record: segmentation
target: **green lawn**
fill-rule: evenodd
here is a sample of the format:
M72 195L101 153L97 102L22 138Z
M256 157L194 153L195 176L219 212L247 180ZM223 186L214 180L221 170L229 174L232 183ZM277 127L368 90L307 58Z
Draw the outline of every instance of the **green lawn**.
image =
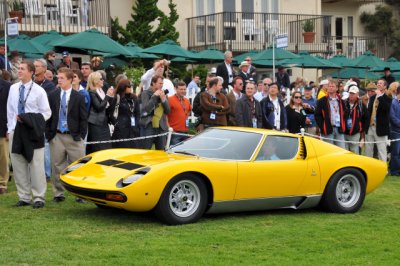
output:
M358 213L349 215L330 214L312 210L294 211L290 210L217 215L209 215L201 219L198 223L182 226L166 226L159 223L152 214L137 214L114 210L102 210L91 204L78 204L69 194L66 201L59 204L53 203L50 188L47 195L48 201L44 209L35 210L30 207L14 208L17 198L14 185L10 185L11 192L4 196L0 196L0 242L2 247L0 251L0 265L241 265L400 265L400 177L388 177L380 188L367 197L363 207Z

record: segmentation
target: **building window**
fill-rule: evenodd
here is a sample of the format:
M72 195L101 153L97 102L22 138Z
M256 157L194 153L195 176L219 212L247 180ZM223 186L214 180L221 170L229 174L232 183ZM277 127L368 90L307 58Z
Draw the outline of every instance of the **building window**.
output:
M224 27L224 40L236 40L236 28L234 27Z
M245 19L254 19L254 1L243 0L241 1L242 5L242 18Z
M208 26L207 31L208 42L214 42L216 41L215 34L215 26Z
M353 36L353 18L354 17L350 16L348 18L348 36L352 38Z
M195 2L196 8L196 16L203 16L204 14L204 0L196 0L196 4Z
M196 28L197 43L198 42L205 42L205 27L202 25L198 25Z
M235 0L223 0L223 12L225 12L224 17L224 22L227 22L234 21L235 17L235 13L234 15L235 9Z

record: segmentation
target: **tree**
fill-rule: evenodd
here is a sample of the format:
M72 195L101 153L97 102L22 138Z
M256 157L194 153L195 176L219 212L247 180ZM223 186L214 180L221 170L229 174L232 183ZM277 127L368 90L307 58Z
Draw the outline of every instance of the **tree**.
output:
M179 18L179 16L176 9L176 4L174 4L172 0L169 0L169 2L168 6L170 11L169 16L164 15L166 14L161 14L160 19L159 18L160 23L158 27L154 33L156 41L156 44L161 43L164 41L169 39L175 41L176 43L179 37L179 32L177 32L175 27L174 25L177 21Z
M118 19L112 20L112 26L111 33L113 39L123 43L134 42L140 46L146 48L162 42L169 39L177 41L179 34L174 26L179 17L177 13L176 6L172 0L170 0L168 5L170 12L169 16L165 15L158 9L157 4L158 0L137 0L135 5L132 8L131 20L129 20L125 28L120 25Z
M393 55L399 57L400 55L400 22L394 17L398 17L400 10L400 4L398 0L384 0L389 6L384 6L378 5L376 8L375 13L372 14L367 12L363 12L360 17L361 23L364 24L366 30L371 33L384 37L388 40L388 44L392 47L394 51Z

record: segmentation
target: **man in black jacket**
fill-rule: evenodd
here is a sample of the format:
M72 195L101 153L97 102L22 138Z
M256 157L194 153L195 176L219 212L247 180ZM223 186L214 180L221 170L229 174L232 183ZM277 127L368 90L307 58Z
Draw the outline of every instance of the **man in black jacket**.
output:
M232 82L234 77L235 77L235 73L233 69L232 64L233 56L231 51L226 51L224 54L224 62L221 64L217 66L216 76L219 76L223 78L223 87L222 91L225 95L228 91L228 85L231 85Z
M50 144L50 149L52 160L53 188L54 198L52 199L56 202L65 201L64 190L59 178L61 172L66 166L84 156L84 141L87 131L87 110L85 106L85 101L84 96L72 89L73 71L66 68L60 68L58 72L58 83L61 89L57 89L49 95L49 102L53 115L47 122L46 127L46 137Z
M346 128L346 123L345 119L347 116L347 110L344 101L340 97L338 91L337 82L333 80L330 80L328 86L328 95L321 98L317 103L315 111L315 117L317 125L320 129L321 135L324 141L334 144L345 149L344 135Z
M7 193L7 185L9 178L9 157L8 138L6 137L7 133L7 101L11 84L3 79L0 79L0 195Z
M378 156L379 159L385 162L387 161L387 146L386 142L388 138L390 132L389 123L389 119L391 103L391 99L384 93L387 87L387 83L384 79L380 79L377 83L376 95L372 96L369 100L368 105L368 111L370 118L370 123L368 128L367 128L365 140L366 140L366 146L365 150L366 156L373 157L373 148L374 144L368 142L377 142Z

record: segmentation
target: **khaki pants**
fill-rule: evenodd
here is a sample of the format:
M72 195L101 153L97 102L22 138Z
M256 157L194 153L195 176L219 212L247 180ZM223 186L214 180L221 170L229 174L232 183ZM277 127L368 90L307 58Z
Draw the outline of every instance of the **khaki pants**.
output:
M64 188L60 180L60 175L63 170L70 164L75 161L81 158L85 155L84 150L84 144L83 140L78 141L74 141L71 135L67 134L63 134L57 133L55 137L49 142L50 146L51 159L53 180L53 193L54 197L59 197L64 196Z
M36 149L34 151L33 157L30 163L20 154L16 154L11 152L12 148L13 134L12 132L9 136L9 145L13 170L13 174L15 181L18 195L19 199L26 202L30 202L32 197L34 202L39 201L45 202L45 195L47 186L44 168L44 148Z
M388 138L388 136L377 136L376 131L376 127L374 126L370 126L368 130L368 132L365 137L365 141L368 142L380 142L376 144L378 152L378 156L379 160L381 160L385 162L387 162L387 144L386 142ZM374 152L374 143L366 143L365 146L365 150L366 156L371 157L372 159Z
M0 138L0 188L7 188L7 184L9 179L9 155L8 140L5 138Z
M346 147L346 149L356 154L360 154L360 143L345 143ZM345 135L345 140L347 141L360 142L360 133L356 133L358 134L350 135Z

